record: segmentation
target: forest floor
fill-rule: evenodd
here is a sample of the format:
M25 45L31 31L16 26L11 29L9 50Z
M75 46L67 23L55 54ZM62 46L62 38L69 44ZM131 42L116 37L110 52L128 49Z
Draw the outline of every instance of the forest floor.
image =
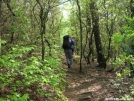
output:
M134 84L133 83L131 79L130 81L131 78L127 78L118 80L117 81L115 73L111 72L105 72L107 71L101 68L102 67L97 67L97 63L95 62L90 63L90 65L85 65L87 64L83 62L82 71L82 73L79 73L79 62L78 64L75 60L71 69L67 67L65 57L62 57L63 67L63 68L67 68L66 76L65 81L66 79L67 85L64 94L67 97L68 101L105 101L107 100L112 101L116 100L117 101L121 100L120 96L125 96L126 94L130 94L130 85ZM134 99L127 99L129 100L124 99L124 101L132 100L134 101Z

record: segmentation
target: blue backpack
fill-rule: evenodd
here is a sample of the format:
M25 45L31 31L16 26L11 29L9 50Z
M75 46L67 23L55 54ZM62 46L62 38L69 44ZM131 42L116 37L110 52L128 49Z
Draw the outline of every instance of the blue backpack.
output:
M75 43L73 39L71 39L71 47L73 53L74 51L74 45Z

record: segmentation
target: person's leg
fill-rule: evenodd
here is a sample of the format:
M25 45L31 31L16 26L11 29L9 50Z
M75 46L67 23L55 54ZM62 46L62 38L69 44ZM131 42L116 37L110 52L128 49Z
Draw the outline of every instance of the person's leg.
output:
M69 49L64 49L64 54L65 52L66 59L68 66L69 69L70 67L70 60Z
M130 62L130 76L133 77L134 77L134 68L132 64Z
M73 57L72 50L70 48L68 51L69 56L70 66L71 68L73 61Z

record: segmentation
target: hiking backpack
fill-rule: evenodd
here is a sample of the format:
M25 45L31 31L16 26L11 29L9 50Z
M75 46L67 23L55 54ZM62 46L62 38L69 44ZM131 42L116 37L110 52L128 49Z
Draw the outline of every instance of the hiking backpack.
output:
M69 40L70 36L69 35L65 35L63 38L63 43L62 48L65 49L71 49L71 42Z

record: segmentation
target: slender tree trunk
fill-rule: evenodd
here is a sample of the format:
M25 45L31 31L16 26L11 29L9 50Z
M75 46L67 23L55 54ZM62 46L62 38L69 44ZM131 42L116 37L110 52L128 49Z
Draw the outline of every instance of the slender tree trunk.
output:
M79 71L81 74L82 70L82 58L83 54L82 43L82 27L81 14L81 9L79 4L79 0L75 1L77 2L78 10L78 17L80 25L80 41L81 47L80 60L80 69Z
M134 0L130 0L130 6L131 14L131 18L133 18L134 16ZM134 77L134 70L133 65L134 64L130 63L130 70L131 72L130 73L131 77ZM133 50L133 49L132 48L132 50Z
M85 41L86 39L85 44L83 48L83 55L85 59L85 60L87 63L88 65L87 57L85 53L86 51L85 52L89 38L88 37L89 31L88 33L88 28L86 27L86 30ZM87 23L86 26L89 26L88 25ZM86 22L88 23L88 21Z
M106 63L102 49L101 39L100 35L99 24L99 16L97 14L97 10L98 10L94 2L93 1L90 5L90 8L92 17L93 31L94 36L95 40L96 47L98 58L97 59L100 67L106 68Z
M108 45L108 49L107 47L108 53L106 54L108 54L106 58L106 62L110 57L111 51L111 45L112 39L111 38L113 34L114 23L114 19L111 19L111 24L109 25L111 25L109 29L108 26L108 19L107 22L107 26L106 24L107 31L109 35L108 38L109 36Z
M42 25L40 34L41 36L42 49L42 61L44 61L45 57L44 58L45 54L45 41L44 37L45 39L44 35L46 34L46 22L43 21L44 18L41 18L41 22L42 20L41 25ZM47 16L47 15L46 14L46 16ZM45 16L45 18L46 18L46 17Z
M44 61L45 50L44 39L44 34L45 33L41 32L41 37L42 49L42 61Z
M45 57L45 38L44 40L45 36L44 36L46 33L46 24L48 16L48 15L50 8L48 7L46 10L45 7L42 6L39 0L36 0L40 7L40 20L41 24L40 31L41 38L42 48L42 61L44 61ZM49 3L47 4L49 5Z
M89 65L90 63L90 57L91 55L94 56L93 47L93 38L92 40L93 34L91 34L91 36L89 40L89 46L88 46L89 48L89 52L87 56L87 59ZM92 61L94 61L94 58L92 56Z
M93 40L92 37L93 37L93 33L91 33L91 18L88 17L88 15L87 15L87 32L89 37L90 36L90 38L88 38L88 50L89 50L88 55L87 55L87 64L90 64L90 56L91 56L91 53L93 55ZM93 59L93 56L92 59ZM90 35L90 34L92 34ZM88 14L88 13L87 13Z
M4 1L5 4L6 2L7 7L11 13L13 17L13 18L12 24L10 25L14 26L15 19L14 18L16 16L11 7L10 2L12 1ZM11 37L10 42L13 43L14 39L14 31L11 32Z
M89 9L87 6L86 11L86 26L85 24L86 30L86 34L85 38L86 40L83 50L83 54L85 59L88 65L89 63L90 65L90 54L89 56L90 50L90 44L89 46L90 42L92 42L92 38L91 36L89 39L89 37L91 33L91 17L89 17ZM89 49L88 52L88 54L86 50L87 44ZM86 51L86 55L85 53ZM90 40L91 40L91 41L90 41Z
M2 0L0 0L0 18L1 20L2 10ZM0 44L0 57L1 55L1 49L2 45L1 47L1 41ZM1 40L1 30L0 32L0 42Z
M130 4L131 16L133 19L134 15L134 0L130 0Z
M111 23L109 23L109 15L108 11L107 11L105 19L106 19L106 27L108 35L108 43L107 54L106 61L110 58L111 50L111 43L112 39L111 38L114 32L113 33L114 27L114 23L116 18L117 17L113 15L113 13L109 14L112 16L111 21ZM104 2L104 8L107 9L106 6L105 0ZM114 16L114 18L112 17Z

